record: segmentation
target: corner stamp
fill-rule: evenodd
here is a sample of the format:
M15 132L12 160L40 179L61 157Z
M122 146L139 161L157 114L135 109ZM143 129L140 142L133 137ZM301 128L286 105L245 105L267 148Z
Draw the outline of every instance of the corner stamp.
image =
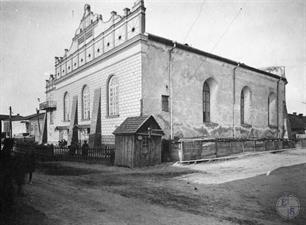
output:
M300 203L297 197L296 197L292 194L284 193L283 195L279 197L276 203L276 210L279 215L283 218L287 220L290 220L298 216L298 215L300 211Z

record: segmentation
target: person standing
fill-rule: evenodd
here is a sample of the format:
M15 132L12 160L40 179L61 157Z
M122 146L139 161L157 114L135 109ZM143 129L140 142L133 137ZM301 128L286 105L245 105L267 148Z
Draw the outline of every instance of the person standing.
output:
M13 147L14 142L13 139L5 139L3 142L3 147L1 151L0 152L0 214L5 211L6 213L6 210L10 211L14 201L14 188L13 183L15 171L15 162L11 154Z
M88 145L86 140L85 140L82 146L82 155L83 157L87 157L88 155L89 146Z
M26 158L27 170L28 175L29 173L28 182L31 184L32 183L33 173L35 171L36 165L36 158L35 154L33 150L29 151L31 152L27 152L25 158Z
M21 153L14 155L14 164L13 169L14 179L17 186L17 193L20 197L21 196L23 195L22 191L22 187L25 183L25 177L27 170L27 161L25 157L26 156L21 155Z

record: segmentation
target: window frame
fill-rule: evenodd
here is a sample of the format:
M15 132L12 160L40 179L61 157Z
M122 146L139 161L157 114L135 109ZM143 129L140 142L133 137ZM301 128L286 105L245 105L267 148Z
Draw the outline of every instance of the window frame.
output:
M107 83L107 117L119 117L119 80L117 76L113 75L111 75L108 80ZM113 80L117 80L116 81L115 83L111 83L115 81Z
M82 120L90 120L90 91L88 85L84 85L82 89L81 96L82 97L81 100L82 116ZM84 96L84 92L87 91L87 96ZM85 103L84 99L85 101L85 97L89 98L86 101ZM85 110L87 110L87 114L86 112Z
M50 111L49 117L50 116L49 120L49 124L52 125L54 124L54 111Z
M169 112L169 95L161 95L161 110L164 112Z
M268 127L272 128L276 128L278 123L277 118L277 97L275 93L274 92L270 92L268 98ZM274 114L274 118L273 116ZM274 121L275 120L277 121ZM276 123L273 123L274 122Z
M245 96L244 89L242 89L240 99L240 118L241 124L245 124Z
M70 121L70 108L69 110L70 104L70 97L68 92L67 91L64 93L63 104L63 121L67 122Z
M203 85L202 96L202 109L203 119L203 123L207 123L211 122L210 114L211 110L211 92L210 87L207 81L205 81Z

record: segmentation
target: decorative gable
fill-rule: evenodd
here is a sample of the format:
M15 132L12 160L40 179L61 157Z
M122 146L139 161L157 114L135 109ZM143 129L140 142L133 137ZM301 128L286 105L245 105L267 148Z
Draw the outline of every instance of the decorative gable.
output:
M120 15L113 11L111 13L111 17L106 21L101 14L97 14L92 11L89 4L85 4L84 11L80 24L76 30L69 49L65 49L65 54L61 57L55 57L55 75L54 77L55 83L79 68L84 66L88 63L100 57L105 53L114 49L127 41L137 35L145 32L145 9L143 0L138 0L131 9L127 8L123 10L124 14Z

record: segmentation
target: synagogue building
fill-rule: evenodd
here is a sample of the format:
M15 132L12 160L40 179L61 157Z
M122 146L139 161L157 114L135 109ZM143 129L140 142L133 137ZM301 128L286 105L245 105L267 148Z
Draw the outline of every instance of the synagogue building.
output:
M85 4L83 16L70 45L64 52L62 56L55 57L55 65L54 72L46 82L46 101L40 105L40 109L45 110L44 134L48 143L56 143L60 140L65 139L70 143L74 141L81 143L85 140L89 140L90 147L114 143L114 130L128 117L151 115L157 120L164 133L164 139L200 137L205 138L244 138L283 137L285 126L285 87L287 83L283 68L267 69L259 69L179 43L146 32L146 19L144 1L138 0L132 7L123 9L123 13L111 12L110 18L94 13L89 5Z

